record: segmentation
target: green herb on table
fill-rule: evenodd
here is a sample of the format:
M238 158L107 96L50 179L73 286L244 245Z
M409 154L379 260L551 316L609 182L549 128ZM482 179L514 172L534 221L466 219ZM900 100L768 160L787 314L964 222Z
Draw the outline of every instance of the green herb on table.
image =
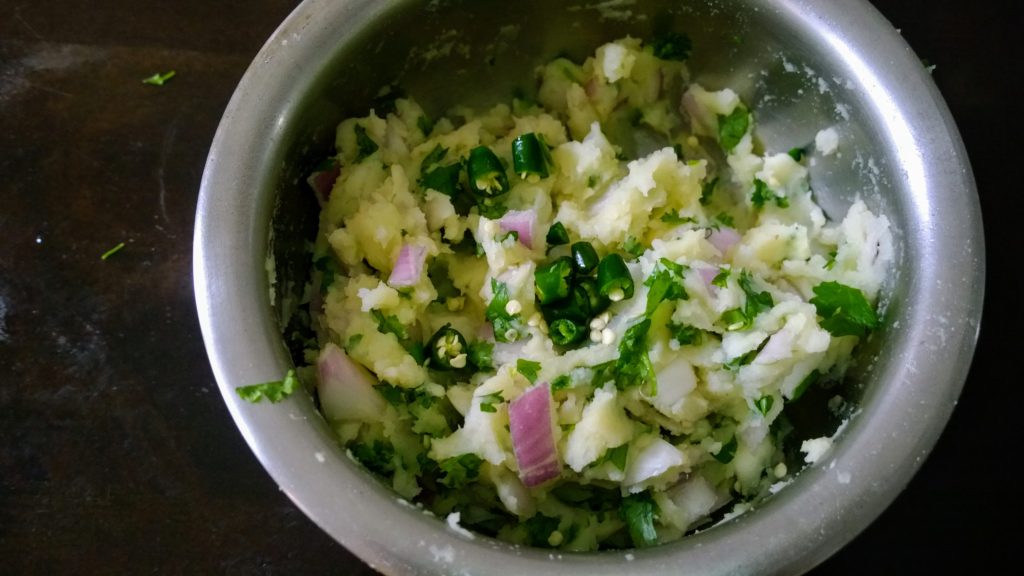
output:
M621 390L640 385L643 392L649 396L654 396L657 391L657 381L655 372L648 353L647 340L647 335L651 325L650 317L645 319L626 330L619 345L619 358L615 361L614 370L616 387Z
M101 260L106 260L120 251L125 247L125 242L121 242L116 245L101 255Z
M163 86L168 81L176 75L176 71L172 70L162 74L158 73L153 74L153 75L142 80L142 83L157 86Z
M235 389L236 393L243 399L252 403L257 403L264 399L266 399L273 403L277 403L294 392L298 387L298 380L294 370L290 369L282 380L263 383L239 387Z
M757 208L762 208L767 202L772 201L780 208L785 208L789 206L789 200L784 196L776 195L769 187L766 182L759 179L754 179L754 189L751 195L751 202Z
M634 257L638 257L644 253L645 249L644 247L636 237L632 236L628 236L623 243L622 247L624 251Z
M439 468L445 474L437 480L443 485L453 490L457 490L462 488L479 477L480 468L483 460L474 454L468 453L456 457L445 459L439 463Z
M727 310L721 317L728 331L744 330L751 327L758 314L773 307L774 301L770 293L766 291L758 291L754 285L752 276L747 271L742 271L738 280L739 285L745 295L745 301L743 307Z

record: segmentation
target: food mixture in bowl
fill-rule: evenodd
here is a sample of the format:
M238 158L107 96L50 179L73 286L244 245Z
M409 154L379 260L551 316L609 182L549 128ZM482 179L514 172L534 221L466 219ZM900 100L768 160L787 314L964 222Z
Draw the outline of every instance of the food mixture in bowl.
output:
M828 449L828 437L796 442L790 411L809 388L819 390L841 379L859 341L878 325L875 304L892 252L888 221L857 200L841 220L829 221L815 202L805 164L836 149L836 133L825 129L807 149L763 150L754 137L754 115L732 90L711 91L688 80L688 38L672 34L646 44L629 37L603 45L582 64L559 58L538 69L538 91L485 110L454 108L440 118L430 118L411 97L384 98L367 116L347 119L337 128L336 151L309 179L322 205L308 300L313 331L300 379L315 384L322 412L354 459L389 483L398 494L457 525L514 543L574 550L639 547L669 541L750 505Z

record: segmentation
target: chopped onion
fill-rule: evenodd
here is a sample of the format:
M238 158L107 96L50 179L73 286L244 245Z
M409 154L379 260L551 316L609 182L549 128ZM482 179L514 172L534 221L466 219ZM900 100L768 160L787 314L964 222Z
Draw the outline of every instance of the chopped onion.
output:
M533 210L516 211L514 210L505 213L499 222L501 229L506 232L511 232L513 231L517 233L519 242L529 248L533 248L533 239L534 233L537 223L537 213Z
M519 468L519 475L525 485L529 487L536 486L560 475L561 466L553 434L551 394L547 383L541 383L529 389L509 404L509 420L513 449Z
M426 248L416 245L408 244L404 244L401 249L395 265L387 282L392 286L397 287L406 287L414 285L418 282L423 272L426 256Z
M721 227L712 231L708 237L708 240L723 256L735 245L740 242L741 237L735 229L727 227Z
M376 380L369 371L349 358L345 352L333 343L328 343L318 358L318 378L317 387L322 411L330 421L379 421L387 407L383 398L375 389Z
M314 172L307 178L307 182L313 190L321 207L325 206L329 198L335 182L340 174L340 165L334 164L330 169Z
M655 438L635 455L630 455L623 482L624 486L633 486L664 474L672 469L682 466L685 462L683 455L675 446L660 438Z
M721 271L717 268L713 267L698 267L698 272L704 283L709 289L714 288L718 287L713 285L713 281Z

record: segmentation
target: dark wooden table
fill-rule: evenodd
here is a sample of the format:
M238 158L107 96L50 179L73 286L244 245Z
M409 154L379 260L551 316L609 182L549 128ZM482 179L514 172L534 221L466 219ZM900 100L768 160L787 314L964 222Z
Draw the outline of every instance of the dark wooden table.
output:
M311 523L277 488L247 448L222 403L207 362L196 319L191 276L191 244L195 204L208 145L232 90L265 38L297 3L293 0L205 1L107 0L0 0L0 573L372 574L365 566ZM1012 1L876 1L921 56L937 66L935 77L958 122L973 162L984 210L989 265L986 311L979 348L963 397L941 441L905 493L867 531L813 573L821 575L949 573L954 566L972 565L975 573L1021 557L1020 482L1008 466L1021 451L1022 378L1013 361L1021 356L1020 255L1021 135L1021 18ZM141 84L141 78L174 69L178 75L162 88ZM99 256L122 241L126 247L104 262Z

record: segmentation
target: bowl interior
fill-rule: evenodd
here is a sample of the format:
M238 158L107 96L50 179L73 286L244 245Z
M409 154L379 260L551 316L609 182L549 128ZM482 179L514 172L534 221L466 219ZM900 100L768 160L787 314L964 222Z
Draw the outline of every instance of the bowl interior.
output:
M226 402L254 452L286 492L325 530L376 567L388 573L491 572L555 574L569 569L621 574L624 564L653 573L729 573L737 570L802 572L824 559L872 521L908 482L946 423L967 372L980 319L984 257L977 197L962 145L944 103L918 60L887 22L864 2L720 1L660 2L652 0L571 3L470 1L394 2L306 0L279 29L256 58L227 109L209 158L197 217L195 277L204 338ZM307 395L296 395L279 406L250 406L237 399L233 387L278 378L292 361L285 338L310 267L306 248L316 229L316 204L304 178L331 149L336 124L348 115L364 115L384 87L396 85L436 117L455 104L486 106L535 90L534 67L559 54L581 59L602 43L626 35L644 38L666 31L684 31L693 39L692 78L711 88L733 87L753 109L763 147L776 152L811 143L818 129L833 127L840 133L840 154L812 161L811 184L827 215L840 218L856 196L892 221L898 258L884 292L885 325L862 345L858 364L841 393L856 405L828 458L799 474L792 484L749 513L671 545L636 552L549 556L547 551L519 549L481 537L467 539L403 502L347 459Z

